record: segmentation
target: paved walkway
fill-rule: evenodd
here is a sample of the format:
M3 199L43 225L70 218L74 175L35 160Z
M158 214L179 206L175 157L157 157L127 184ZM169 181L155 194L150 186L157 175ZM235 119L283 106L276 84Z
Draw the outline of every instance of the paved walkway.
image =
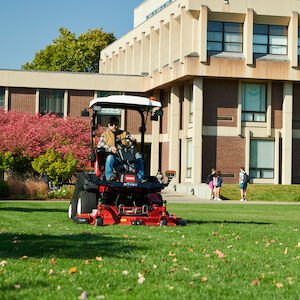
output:
M164 200L165 200L169 203L179 203L210 204L236 204L245 205L266 204L274 204L279 205L277 204L288 205L300 205L300 202L291 202L269 201L252 201L242 202L238 200L227 200L219 201L211 200L189 195L188 196L183 194L177 193L172 191L168 191L164 190L162 193Z

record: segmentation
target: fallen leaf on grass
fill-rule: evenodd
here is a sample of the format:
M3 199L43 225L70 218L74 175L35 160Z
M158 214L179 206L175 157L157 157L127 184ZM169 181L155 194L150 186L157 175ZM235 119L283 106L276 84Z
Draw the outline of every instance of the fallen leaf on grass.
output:
M57 260L56 258L52 258L50 261L50 264L56 264Z
M20 257L21 260L25 260L28 259L28 256L24 256Z
M67 271L71 274L78 272L77 271L77 267L73 267L71 268Z
M50 269L48 274L50 275L54 274L54 270L52 269Z
M225 256L225 254L219 250L214 251L214 254L216 254L216 256L220 258L224 258Z
M97 260L95 261L102 261L104 259L102 257L98 257L98 255L95 259Z
M7 263L7 261L3 260L0 262L0 267L5 267Z
M14 287L16 289L20 289L21 287L21 285L19 284L15 284Z
M153 269L157 269L157 265L153 264Z
M279 282L274 285L278 288L283 288L283 284Z
M193 278L200 277L202 275L200 273L196 273L192 275Z
M259 285L260 281L257 279L256 279L252 281L252 285L255 286Z
M284 253L284 254L288 254L288 247L286 247Z
M241 238L238 234L235 238L236 240L240 240Z
M201 282L205 282L204 283L208 281L207 277L202 277Z
M177 258L176 257L171 261L176 262L177 262Z
M123 270L125 271L122 271L122 275L128 276L127 275L130 273L126 270Z
M80 300L87 299L88 298L88 294L85 290L84 293L83 291L79 297Z
M142 275L144 274L138 273L138 284L143 284L145 280L144 276Z
M168 254L170 256L176 256L176 254L170 251Z

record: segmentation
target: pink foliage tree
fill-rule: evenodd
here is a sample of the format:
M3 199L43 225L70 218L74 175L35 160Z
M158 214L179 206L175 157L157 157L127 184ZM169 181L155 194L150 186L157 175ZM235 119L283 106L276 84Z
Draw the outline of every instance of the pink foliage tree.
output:
M54 149L64 155L71 152L78 161L80 168L87 164L90 152L90 147L91 133L88 121L78 118L60 118L55 115L45 115L45 116L13 112L5 112L0 110L0 152L10 152L15 156L21 157L36 158L50 149Z

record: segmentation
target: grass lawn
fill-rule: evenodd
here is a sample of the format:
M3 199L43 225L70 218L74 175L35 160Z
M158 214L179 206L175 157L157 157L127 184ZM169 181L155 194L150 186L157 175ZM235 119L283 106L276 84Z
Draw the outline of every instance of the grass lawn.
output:
M115 226L95 227L88 225L77 225L66 218L67 202L18 202L0 202L0 299L74 299L85 298L83 292L88 292L88 299L298 299L300 284L300 250L299 205L252 205L169 204L169 210L187 219L190 223L185 227L153 227L133 226L129 227Z
M291 185L257 184L248 184L247 193L247 199L250 201L271 201L294 202L300 202L300 184ZM238 184L224 184L221 192L222 196L227 199L234 200L240 200L240 192Z

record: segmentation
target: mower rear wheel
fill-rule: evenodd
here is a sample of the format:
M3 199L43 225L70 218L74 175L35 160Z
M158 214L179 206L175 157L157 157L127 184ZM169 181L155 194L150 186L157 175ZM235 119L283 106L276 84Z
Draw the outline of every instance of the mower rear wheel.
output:
M80 214L87 213L91 213L93 209L95 209L97 206L97 196L96 194L92 192L88 192L84 190L79 193L78 201L77 206L77 213Z
M70 202L68 210L68 217L70 220L73 216L72 215L72 202Z

